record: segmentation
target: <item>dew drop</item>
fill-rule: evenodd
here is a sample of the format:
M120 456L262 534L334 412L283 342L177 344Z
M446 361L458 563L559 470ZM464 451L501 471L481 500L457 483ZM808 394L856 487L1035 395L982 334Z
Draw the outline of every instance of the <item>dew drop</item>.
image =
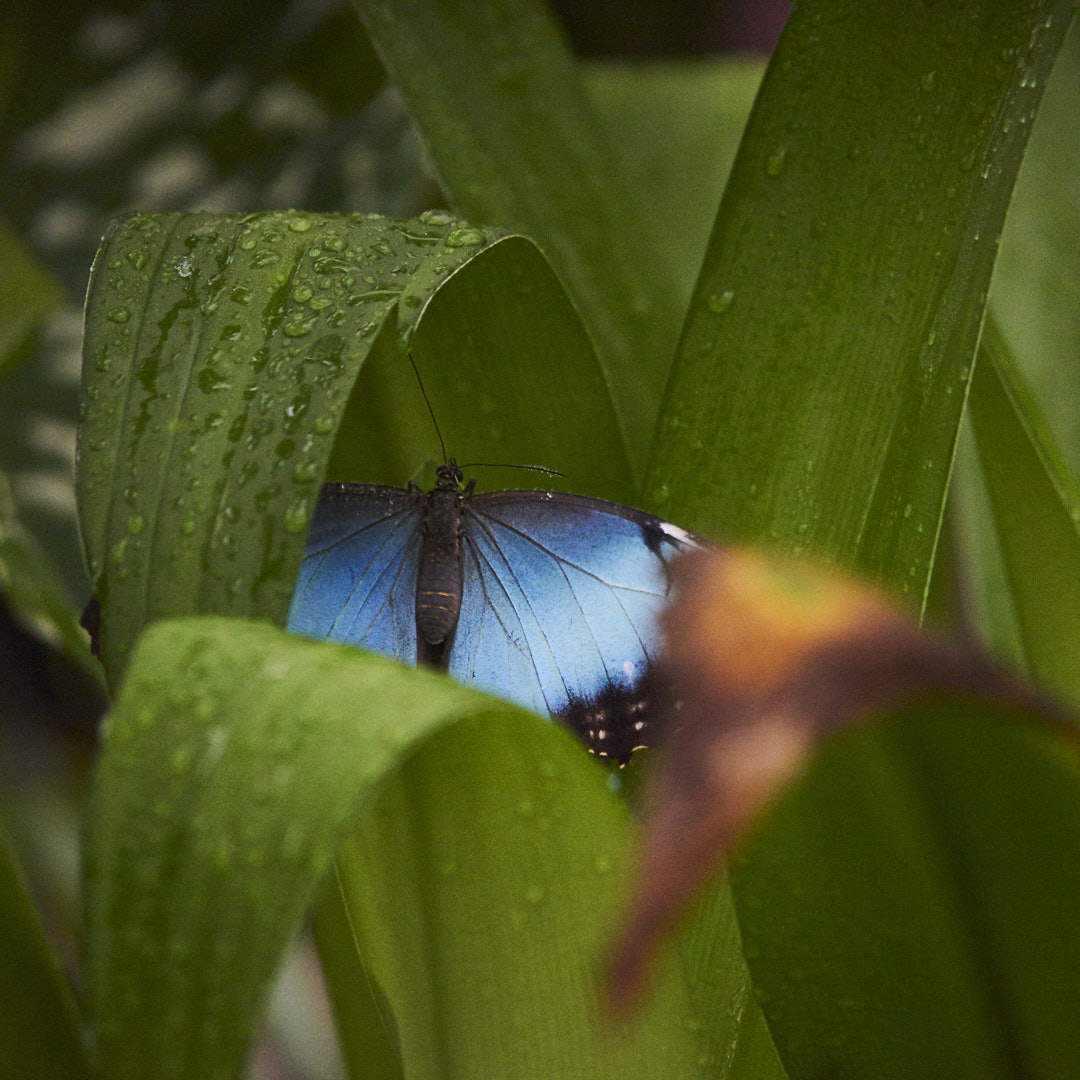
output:
M445 225L449 224L453 221L453 217L448 211L441 209L430 209L422 212L419 216L419 220L426 224L435 225Z
M716 314L723 314L728 311L732 304L734 299L734 291L729 289L719 293L715 293L709 296L707 302L710 311Z
M308 318L309 319L295 320L285 324L282 328L282 332L286 337L293 338L298 338L307 335L311 330L314 323L314 319Z
M127 528L130 534L136 535L142 532L145 526L145 519L140 515L136 514L128 517Z
M787 153L787 146L781 146L774 151L769 157L766 162L765 170L768 175L774 177L779 175L783 170Z
M308 522L308 507L307 498L295 500L287 509L285 513L285 527L290 532L297 533L304 530Z
M344 250L347 245L345 239L335 234L328 234L322 241L322 247L326 250L338 252Z
M127 257L128 261L133 268L140 271L145 265L147 261L147 257L144 251L136 249L128 253Z
M452 230L445 239L445 246L453 248L478 245L484 243L486 238L483 231L473 226L464 226Z
M312 227L313 221L307 217L293 217L289 219L288 227L292 232L301 233L309 231Z
M128 308L124 307L118 307L109 311L106 318L111 322L119 324L126 323L130 318L130 312Z
M269 250L263 250L254 253L251 258L250 262L251 268L260 269L272 265L278 262L280 258L279 254L275 251Z

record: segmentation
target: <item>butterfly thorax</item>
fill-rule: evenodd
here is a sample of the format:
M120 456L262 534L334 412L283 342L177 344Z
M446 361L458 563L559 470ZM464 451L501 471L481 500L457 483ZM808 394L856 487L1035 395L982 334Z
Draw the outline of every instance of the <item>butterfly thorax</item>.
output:
M418 634L418 661L438 664L447 642L452 637L459 617L462 593L463 569L461 534L461 494L459 487L462 475L454 460L450 460L438 470L436 487L428 495L428 510L424 517L423 536L417 580L416 619Z

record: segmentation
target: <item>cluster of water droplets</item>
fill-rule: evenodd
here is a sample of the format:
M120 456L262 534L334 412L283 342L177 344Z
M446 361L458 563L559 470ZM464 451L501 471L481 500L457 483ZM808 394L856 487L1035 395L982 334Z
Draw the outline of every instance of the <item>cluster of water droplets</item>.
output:
M203 592L194 609L249 610L267 583L286 583L295 535L306 531L337 425L360 365L387 318L408 323L444 277L488 242L485 232L436 210L403 222L371 214L329 215L275 212L246 215L131 215L107 240L91 293L91 320L96 320L83 403L86 426L81 451L85 497L110 503L102 542L89 544L94 578L107 570L113 583L134 580L154 562L144 590L177 590L186 580ZM180 569L175 581L161 571L171 559Z

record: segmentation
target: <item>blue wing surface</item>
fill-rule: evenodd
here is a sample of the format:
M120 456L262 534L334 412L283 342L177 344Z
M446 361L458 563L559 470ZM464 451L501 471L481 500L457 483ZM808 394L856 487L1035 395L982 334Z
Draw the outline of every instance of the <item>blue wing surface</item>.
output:
M287 630L308 637L346 643L415 663L417 654L415 604L417 571L422 534L421 523L425 497L421 492L376 485L342 483L325 486L316 507L287 623Z
M670 585L668 563L678 552L702 545L703 541L644 512L595 499L558 493L511 491L480 494L464 500L465 569L461 611L448 668L452 676L538 711L564 715L574 704L593 702L613 692L630 695L645 678L659 649L658 615L666 604Z

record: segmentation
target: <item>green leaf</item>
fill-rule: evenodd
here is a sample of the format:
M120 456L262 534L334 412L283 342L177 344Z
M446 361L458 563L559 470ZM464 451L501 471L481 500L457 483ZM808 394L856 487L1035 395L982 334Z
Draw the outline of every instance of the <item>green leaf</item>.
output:
M764 71L764 60L754 55L678 61L588 62L582 66L582 78L588 95L643 209L656 224L657 242L677 278L676 310L686 310L706 248L709 233L740 139Z
M338 862L339 879L366 971L379 998L392 1006L386 1022L401 1045L406 1076L654 1077L661 1069L682 1077L696 1074L687 1003L674 956L663 965L647 1010L617 1034L600 1032L596 983L628 867L631 833L625 807L607 791L597 764L564 739L554 740L543 726L497 726L476 719L434 738L384 791L372 813L366 814Z
M11 491L4 475L0 473L0 589L7 604L21 625L45 642L61 650L95 676L100 679L100 666L90 653L87 635L80 627L66 595L50 565L34 541L20 525Z
M1080 1026L1072 987L1080 957L1080 939L1073 916L1080 901L1080 869L1072 855L1080 841L1080 780L1074 750L1047 736L1034 717L980 705L939 701L908 708L881 729L835 740L760 823L733 870L747 957L780 1054L794 1077L906 1078L921 1076L987 1078L1071 1076L1080 1050Z
M1018 621L1021 646L1032 675L1044 685L1064 695L1075 706L1080 706L1080 486L1068 469L994 322L988 323L969 401L983 474L988 489L1009 586Z
M313 913L313 926L343 1058L351 1076L363 1077L367 1080L402 1080L404 1075L396 1042L381 1010L389 1008L386 1002L376 999L371 980L357 951L356 938L335 869Z
M708 886L684 922L676 941L690 995L691 1008L698 1025L701 1048L700 1065L707 1067L708 1074L738 1080L787 1080L788 1074L779 1057L748 972L730 883L726 871Z
M482 470L478 474L481 487L540 487L574 491L624 502L632 501L633 491L627 458L602 372L582 324L546 260L530 241L514 236L486 250L438 288L410 340L410 349L448 453L460 461L539 465L566 473L564 478ZM394 349L382 348L380 338L359 375L328 472L328 479L363 479L401 484L412 477L427 487L440 444L415 374Z
M535 0L515 0L498 4L432 5L421 0L354 0L392 80L400 87L454 205L468 220L487 221L530 236L551 261L595 340L633 462L640 464L652 433L659 397L670 363L680 318L674 273L667 263L668 248L657 241L652 216L635 204L580 83L578 70L546 10Z
M60 969L58 959L50 947L18 873L6 836L0 836L0 956L0 1041L4 1047L0 1076L36 1080L79 1080L91 1076L83 1049L75 1004Z
M0 375L15 360L32 335L38 331L48 316L61 301L61 292L58 286L39 263L30 257L6 223L0 218Z
M921 607L931 566L966 384L975 349L998 235L1043 83L1072 13L1071 2L978 0L949 5L822 2L794 9L768 69L722 203L680 347L649 478L650 502L668 516L708 532L737 539L778 540L790 550L822 553L888 584Z
M618 1040L597 1033L597 963L608 929L630 835L629 817L596 763L560 728L424 670L417 671L353 649L297 639L264 624L210 617L165 623L150 629L139 646L111 721L93 795L88 902L88 962L101 1074L113 1078L235 1077L275 965L359 809L360 829L340 870L354 932L409 1076L654 1076L663 1068L688 1076L694 1047L677 972L658 982L657 1005Z
M98 259L89 293L78 480L81 525L92 579L102 605L102 652L114 680L142 626L154 618L193 612L239 613L284 621L309 519L358 372L372 349L398 369L373 396L363 384L338 441L349 439L366 420L379 438L383 407L409 382L412 416L424 409L404 354L421 317L436 324L418 334L417 353L438 395L493 417L466 446L480 446L493 429L516 430L529 412L564 413L555 433L578 432L575 443L598 467L601 487L621 493L627 489L625 460L612 425L595 419L611 413L588 341L555 281L527 240L502 240L511 248L475 279L463 270L501 236L434 212L414 221L308 214L134 216L123 220L107 238ZM531 338L507 360L537 366L491 388L483 349L500 347L518 330ZM444 281L463 271L465 276L443 309L430 303ZM544 457L550 442L515 438L507 443ZM460 370L443 353L462 341ZM468 329L475 321L478 338L469 343ZM431 432L427 419L409 429ZM383 449L376 460L397 464Z
M1073 473L1080 472L1080 366L1075 362L1080 349L1080 230L1080 141L1076 137L1076 117L1080 108L1080 29L1074 24L1063 45L1047 85L1008 212L990 294L990 303L1006 340Z

